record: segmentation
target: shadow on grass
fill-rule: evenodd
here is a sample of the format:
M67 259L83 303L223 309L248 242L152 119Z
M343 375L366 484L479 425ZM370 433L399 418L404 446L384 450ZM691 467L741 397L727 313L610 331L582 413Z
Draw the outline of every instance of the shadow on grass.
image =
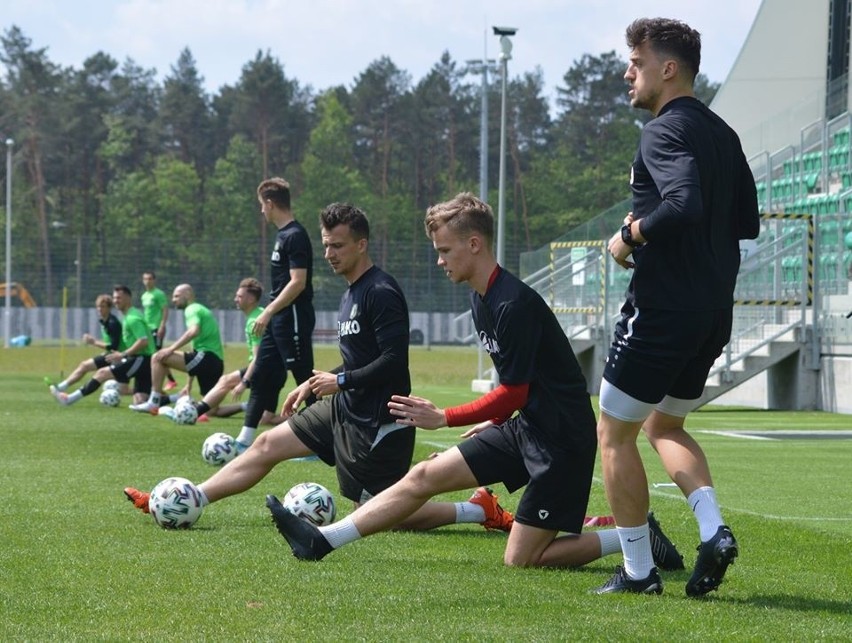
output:
M835 600L803 597L799 596L774 594L775 595L758 595L747 598L732 598L721 596L709 596L704 598L715 601L756 607L795 612L826 612L834 614L849 615L852 611L852 601Z

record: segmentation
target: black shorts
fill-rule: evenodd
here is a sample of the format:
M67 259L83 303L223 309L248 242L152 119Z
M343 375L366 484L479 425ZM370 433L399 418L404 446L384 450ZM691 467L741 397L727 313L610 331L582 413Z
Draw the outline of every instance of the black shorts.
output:
M134 381L133 393L150 394L152 385L151 374L150 356L135 355L123 358L120 362L110 365L114 379L120 383L125 384L129 382L132 377Z
M106 354L98 355L92 358L92 360L96 368L99 369L104 368L110 366L110 364L106 358Z
M154 343L156 350L162 349L163 343L163 338L158 337L158 329L154 328L156 329L151 329L151 333L154 340Z
M484 486L502 482L510 492L526 485L515 515L515 521L538 528L577 533L581 532L589 500L596 453L596 441L591 438L586 446L569 448L549 444L526 427L526 421L518 415L503 424L489 428L460 443L458 448L479 484Z
M184 361L187 373L193 377L197 378L202 396L211 390L216 384L224 371L224 363L218 356L213 353L201 351L184 352Z
M701 396L711 367L729 341L732 324L732 308L714 311L676 311L653 309L636 309L628 302L622 307L620 319L617 323L604 372L604 378L622 392L645 403L658 404L666 395L683 400L694 400Z
M367 428L354 425L346 417L341 417L332 395L322 399L289 418L288 422L295 435L325 463L336 468L340 490L343 496L357 503L363 503L403 478L410 468L413 455L415 436L415 428L392 423L376 428Z

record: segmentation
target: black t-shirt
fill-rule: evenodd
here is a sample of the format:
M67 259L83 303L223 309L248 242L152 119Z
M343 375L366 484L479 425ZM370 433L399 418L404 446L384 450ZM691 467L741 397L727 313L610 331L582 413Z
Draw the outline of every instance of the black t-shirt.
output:
M310 306L313 296L312 279L313 263L312 247L309 236L304 228L299 222L294 220L278 230L271 258L271 272L272 288L270 292L270 302L277 297L290 281L290 269L307 269L306 285L304 289L291 304L297 307ZM289 312L289 306L279 312Z
M373 265L344 292L339 309L338 335L344 370L352 385L335 396L335 403L341 405L337 410L357 425L375 427L394 421L386 406L392 394L408 395L411 390L408 362L409 312L404 294L394 278Z
M109 338L109 342L105 349L107 351L116 351L120 350L122 335L122 328L121 323L117 317L112 313L110 313L107 319L99 319L99 323L102 327L103 331Z
M641 231L648 243L632 252L635 269L627 294L635 306L671 310L717 310L732 306L734 288L739 267L739 240L758 236L759 220L755 183L737 135L724 121L695 98L682 96L667 103L656 117L643 127L639 148L630 171L634 218L642 220Z
M535 291L506 270L501 269L483 297L471 290L471 306L473 319L481 344L489 354L502 384L513 385L529 383L528 403L520 410L520 416L528 430L545 438L548 442L566 447L585 446L596 439L596 422L585 380L570 344L553 312Z

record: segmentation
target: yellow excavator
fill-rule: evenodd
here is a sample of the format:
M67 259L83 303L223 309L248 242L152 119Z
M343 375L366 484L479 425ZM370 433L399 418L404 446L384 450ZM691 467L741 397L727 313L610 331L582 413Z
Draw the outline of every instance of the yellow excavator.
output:
M38 306L35 301L25 287L18 283L13 282L10 284L4 283L0 283L0 300L4 300L8 292L13 297L18 297L24 307L31 308Z

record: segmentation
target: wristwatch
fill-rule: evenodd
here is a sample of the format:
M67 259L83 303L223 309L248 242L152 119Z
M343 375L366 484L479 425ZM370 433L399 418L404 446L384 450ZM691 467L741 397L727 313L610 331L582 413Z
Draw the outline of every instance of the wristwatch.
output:
M343 390L345 387L347 379L345 370L337 374L337 383L339 390Z
M643 244L634 240L632 235L631 226L628 224L626 224L621 227L621 238L624 243L633 248L639 247Z

